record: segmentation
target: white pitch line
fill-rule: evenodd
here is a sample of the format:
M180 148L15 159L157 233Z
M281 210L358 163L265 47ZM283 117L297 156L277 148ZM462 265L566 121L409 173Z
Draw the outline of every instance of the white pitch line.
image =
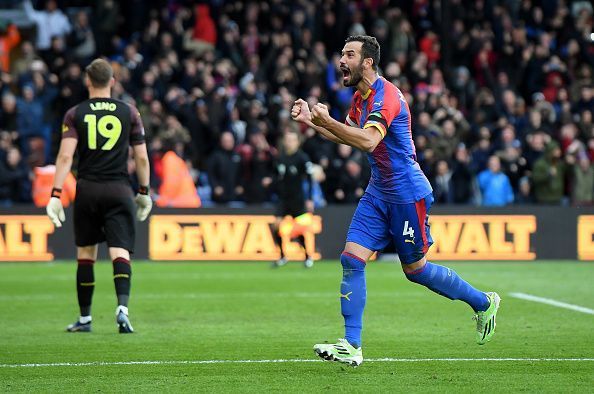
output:
M266 359L262 360L174 360L132 361L110 362L105 361L87 362L79 362L39 363L17 364L0 364L0 368L24 368L47 367L75 367L98 366L140 365L180 365L203 364L263 364L286 363L303 363L322 362L322 360L314 359ZM426 362L471 362L476 361L491 362L573 362L594 361L594 358L378 358L376 359L366 359L365 362L378 363L390 362L403 363Z
M594 310L589 308L584 307L559 301L552 299L541 297L523 293L510 293L510 296L520 299L546 304L562 308L584 313L594 315Z

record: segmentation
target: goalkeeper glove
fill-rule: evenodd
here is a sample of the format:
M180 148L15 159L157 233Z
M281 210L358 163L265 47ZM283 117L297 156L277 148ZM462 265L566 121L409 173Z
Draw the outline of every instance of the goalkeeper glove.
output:
M60 198L56 197L51 197L46 207L46 212L48 216L54 225L58 228L62 226L62 224L65 220L65 215L63 207Z
M137 210L136 214L138 221L144 221L148 216L152 208L153 203L151 198L148 194L148 187L141 187L139 193L136 194L135 201L137 206Z

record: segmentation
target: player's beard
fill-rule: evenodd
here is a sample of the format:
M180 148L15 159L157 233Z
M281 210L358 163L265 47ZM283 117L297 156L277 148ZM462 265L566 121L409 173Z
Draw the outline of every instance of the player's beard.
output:
M362 81L363 77L362 72L362 68L363 62L361 61L358 67L354 69L348 69L349 73L349 77L347 80L343 79L343 85L346 87L356 86L358 83Z

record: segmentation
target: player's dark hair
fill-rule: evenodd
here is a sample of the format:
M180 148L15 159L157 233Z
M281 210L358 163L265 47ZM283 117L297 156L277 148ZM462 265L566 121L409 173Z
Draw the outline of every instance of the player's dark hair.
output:
M110 64L106 60L98 58L92 61L85 69L86 74L91 82L92 86L96 88L100 88L107 87L110 81L113 76L113 70Z
M372 36L362 35L356 35L354 36L349 36L345 41L345 43L352 42L361 42L362 44L361 55L362 53L362 59L369 58L373 60L372 68L377 71L380 58L380 46L376 38Z

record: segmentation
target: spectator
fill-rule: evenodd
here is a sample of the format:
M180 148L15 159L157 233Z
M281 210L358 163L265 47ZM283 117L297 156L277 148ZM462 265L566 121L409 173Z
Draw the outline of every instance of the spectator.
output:
M61 76L60 96L62 104L61 111L65 113L68 109L79 103L87 98L87 94L86 89L83 83L83 75L80 66L76 63L70 63L67 68Z
M188 30L184 38L184 48L187 50L192 51L195 55L200 56L206 51L213 51L217 40L217 34L215 24L210 14L210 7L206 4L200 4L195 6L195 22L193 30Z
M39 60L39 56L37 54L33 45L30 41L26 40L21 42L20 49L20 56L10 60L12 60L12 68L11 70L13 75L16 76L24 74L30 70L32 65L34 61Z
M4 19L0 19L0 70L8 73L10 70L10 63L11 59L10 54L11 50L18 45L21 39L19 31L16 25L9 23Z
M273 179L273 160L276 155L276 150L270 146L262 132L252 132L248 138L249 142L243 144L238 147L238 152L242 157L241 166L241 184L245 185L245 202L254 204L266 202L270 200L270 189Z
M203 194L210 192L206 173L223 130L230 130L241 148L249 148L252 133L261 133L272 148L285 130L294 127L287 112L296 97L327 103L334 118L343 120L350 103L351 89L342 86L337 54L348 31L370 32L382 42L381 74L397 84L411 108L418 163L435 184L438 159L451 164L450 197L457 203L473 202L473 178L486 168L490 156L496 152L520 202L530 200L519 195L531 186L526 181L550 140L562 145L560 161L573 161L583 151L594 161L594 135L592 116L594 97L591 45L591 8L572 15L573 4L523 1L522 6L507 7L502 3L452 1L451 44L443 49L436 33L441 24L439 2L420 1L412 7L396 8L393 2L360 2L346 0L339 6L323 3L321 17L314 6L270 1L252 2L240 8L226 2L192 5L188 1L157 2L98 0L92 8L58 11L55 0L32 3L46 5L43 11L35 11L29 0L24 3L29 14L51 19L52 23L38 25L39 34L33 38L35 46L28 41L24 30L20 51L13 51L11 74L0 72L0 94L7 99L0 113L0 127L15 131L24 141L22 156L43 164L48 153L31 157L28 149L45 152L39 137L25 137L33 131L54 130L51 153L56 151L59 134L57 121L80 95L80 68L89 56L109 56L113 61L117 82L113 90L114 97L136 103L144 121L154 167L160 167L165 145L173 148L183 161L193 163L192 176L200 183ZM340 158L328 143L312 130L303 130L304 146L314 163L328 172L322 186L331 202L350 159L362 166L358 182L366 183L368 175L367 161L357 151ZM37 100L53 88L58 88L59 99L44 101L42 116L24 120L22 131L16 121L14 102L26 102L23 86L31 85ZM563 175L562 199L571 195L572 168ZM242 198L257 201L270 199L270 193L249 192ZM234 186L245 186L249 166L266 164L250 162ZM60 5L79 5L85 2L58 2ZM72 30L65 14L74 15ZM541 187L533 184L532 191L537 194ZM32 121L48 128L31 127ZM471 153L457 148L463 143Z
M585 110L580 113L580 118L578 126L580 131L579 133L582 138L586 138L594 136L594 127L593 116L594 108L589 110Z
M488 136L489 134L487 129L487 135L481 138L473 149L472 152L471 166L472 166L474 172L477 173L483 171L487 166L488 160L492 153L493 147L492 147Z
M191 141L191 137L189 131L184 127L176 116L172 115L167 115L158 132L159 138L166 144L170 146L178 144L183 144L186 148L187 153L192 146L188 143Z
M101 55L107 56L112 55L114 49L112 41L117 32L121 16L118 2L111 0L100 0L97 2L96 15L96 31L95 36L96 38L97 52Z
M524 205L529 204L534 204L534 198L532 194L532 190L530 181L529 177L525 176L519 180L518 191L516 195L515 203Z
M470 72L467 67L461 66L455 70L455 75L453 84L452 88L455 95L460 102L460 106L465 109L470 108L470 104L473 102L476 91L475 81L471 79Z
M85 64L89 62L96 52L95 36L89 22L89 18L88 13L82 10L77 12L73 28L68 40L68 44L72 49L72 53L75 60L80 64Z
M488 168L480 173L479 174L477 179L482 198L482 206L504 206L514 202L514 194L509 179L505 174L501 172L501 166L499 157L492 155L488 161Z
M63 38L56 36L51 39L51 45L48 51L44 55L45 61L47 65L49 72L54 74L59 75L63 72L66 67L66 61L67 63L66 55L67 57L65 43Z
M435 176L432 183L433 191L433 195L436 203L442 203L446 204L451 202L451 192L450 188L451 184L452 173L450 170L448 162L444 160L438 160L436 167Z
M349 158L344 165L344 170L341 172L338 183L337 188L334 193L335 202L353 204L359 201L367 185L361 173L362 171L361 164L357 161Z
M31 184L29 169L26 163L23 159L19 151L16 147L12 147L7 150L4 160L0 160L0 205L5 206L10 206L13 202L27 203L32 201Z
M503 171L508 177L511 183L513 190L517 192L520 178L524 176L527 170L527 160L521 156L521 145L518 140L514 140L511 144L506 146L503 150L497 152L498 157L500 158Z
M474 176L469 166L470 158L467 148L464 144L460 144L456 149L454 162L453 162L449 188L451 196L451 202L455 204L469 204L473 202L474 190L473 186Z
M340 179L341 175L344 171L346 163L349 159L356 157L359 158L361 154L353 151L352 147L348 145L336 145L334 152L330 155L327 169L326 170L326 180L323 186L324 194L327 198L329 202L341 202L345 198L338 199L336 197L336 190L339 189L341 180Z
M572 203L578 206L591 205L594 201L594 169L588 156L582 153L579 157L577 161L573 166L572 170L573 174L572 185Z
M531 169L533 168L535 162L544 154L547 141L550 141L550 137L542 131L538 131L534 133L529 135L526 138L528 145L525 151L524 156L526 159L528 168Z
M51 124L46 121L46 111L50 103L57 95L57 89L52 83L46 84L43 78L40 74L36 74L35 79L36 85L30 84L24 85L22 91L23 97L17 99L17 125L21 150L29 161L33 159L29 156L35 154L35 159L36 165L44 165L49 156L51 145ZM37 143L41 144L37 150L32 147L32 143Z
M173 151L169 151L162 157L162 175L161 184L159 188L158 197L155 204L160 207L189 208L198 208L201 204L197 191L191 176L191 173L186 162L182 159Z
M459 142L459 138L457 134L456 125L452 119L445 119L442 124L439 137L437 136L431 140L431 146L435 153L437 160L447 160L451 159L456 148Z
M307 128L304 133L305 140L301 147L304 152L310 157L312 161L320 165L323 170L327 169L329 164L329 156L334 147L330 142L322 137L311 128Z
M55 0L47 0L44 11L38 11L33 8L30 0L24 0L23 4L27 17L33 21L37 27L37 32L36 49L43 53L47 53L51 46L51 40L55 37L64 38L71 30L71 26L69 21L65 14L58 8Z
M17 99L17 126L19 133L19 138L22 151L28 153L29 151L29 138L38 136L43 137L49 137L48 125L43 123L44 115L43 101L36 96L33 84L26 84L22 90L22 98Z
M241 156L234 151L234 138L232 132L224 131L220 137L220 147L212 155L209 160L208 169L209 180L212 187L212 201L219 203L226 203L240 200L244 194L244 187L239 183L240 177Z
M18 128L17 123L17 99L11 92L7 92L2 95L1 99L0 118L0 130L16 133Z
M532 180L534 187L534 192L535 198L538 203L551 204L560 204L563 198L565 173L565 164L562 160L561 150L557 142L551 141L545 148L544 155L535 162L532 174Z

